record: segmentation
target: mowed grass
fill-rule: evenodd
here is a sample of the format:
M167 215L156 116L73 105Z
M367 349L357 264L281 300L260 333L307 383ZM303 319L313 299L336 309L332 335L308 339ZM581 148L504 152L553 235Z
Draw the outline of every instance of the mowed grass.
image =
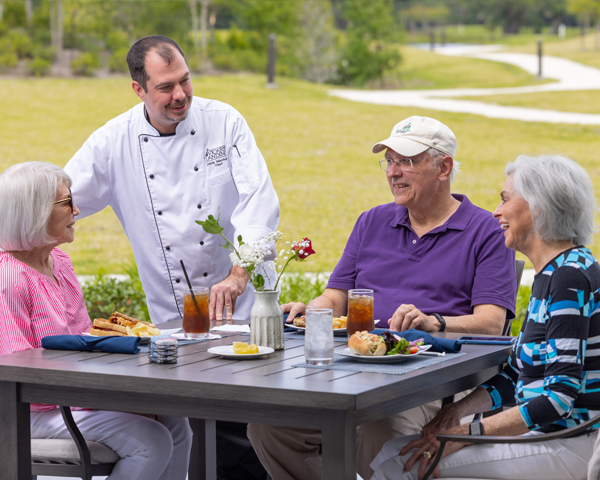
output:
M399 49L402 56L402 63L396 71L387 75L383 83L385 87L413 89L470 88L485 88L508 87L535 85L549 82L545 80L540 81L536 77L513 65L474 58L445 56L436 54L430 51L419 49L415 47L404 46ZM372 84L373 88L380 88L380 85Z
M502 105L572 112L596 114L600 113L600 90L594 90L590 91L554 92L544 92L524 94L508 95L475 96L461 97L454 97L464 99Z
M496 206L504 177L504 165L520 154L561 153L577 160L586 168L597 187L600 182L600 163L597 156L600 148L600 130L596 127L521 122L411 108L390 107L355 103L328 96L327 87L296 80L278 78L279 90L264 89L265 78L254 74L194 78L195 95L218 99L235 106L246 118L266 159L281 205L281 229L287 239L311 238L317 253L306 265L293 265L292 271L331 271L339 258L359 213L380 204L392 201L385 177L377 163L380 157L371 153L372 145L388 136L394 124L411 115L427 115L438 119L454 129L459 145L457 159L462 162L462 169L453 187L453 191L467 194L473 202L489 210ZM63 167L91 133L110 119L137 103L126 78L70 80L49 79L33 80L1 79L0 86L3 96L3 110L0 116L0 169L21 161L47 160ZM129 243L112 211L108 210L77 222L75 243L63 247L73 258L77 273L119 272L120 266L131 257ZM598 254L600 245L597 236L592 247Z
M561 40L554 38L550 41L543 41L543 54L559 57L567 58L580 63L591 66L600 68L600 35L596 41L595 33L592 33L585 36L582 41L581 37L574 37ZM517 52L531 53L537 55L538 51L536 41L525 45L511 46L506 51Z

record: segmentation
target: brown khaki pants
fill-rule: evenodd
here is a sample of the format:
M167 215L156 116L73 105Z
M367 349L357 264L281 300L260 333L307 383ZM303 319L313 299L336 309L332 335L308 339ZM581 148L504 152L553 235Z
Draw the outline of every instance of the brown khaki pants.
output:
M257 424L249 424L247 434L262 464L274 480L322 480L322 465L319 453L321 441L321 432L317 430L269 426ZM369 465L387 441L397 437L419 433L424 425L430 421L441 408L441 399L362 426L357 428L357 473L365 480L369 480L373 473Z

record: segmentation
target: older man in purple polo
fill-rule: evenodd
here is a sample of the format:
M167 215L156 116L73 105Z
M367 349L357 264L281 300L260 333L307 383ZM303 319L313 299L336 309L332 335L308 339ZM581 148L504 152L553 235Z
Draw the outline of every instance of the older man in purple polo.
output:
M501 334L506 317L514 317L516 293L515 253L505 248L503 232L491 213L473 205L465 195L451 193L451 183L459 169L459 163L454 160L457 146L455 135L447 126L432 118L413 116L395 125L390 137L374 145L373 153L386 152L379 163L387 178L395 202L376 207L362 214L357 221L340 260L330 278L325 292L308 305L313 308L332 308L335 316L346 315L348 290L358 288L374 289L375 318L382 320L377 326L401 331L413 328L429 332L446 332ZM272 477L279 480L321 479L319 451L321 431L275 427L252 424L248 428L248 435L261 461ZM404 435L416 433L440 410L440 400L357 428L357 471L364 480L371 478L370 463L387 440ZM290 313L288 321L305 311L304 303L282 305L283 310Z

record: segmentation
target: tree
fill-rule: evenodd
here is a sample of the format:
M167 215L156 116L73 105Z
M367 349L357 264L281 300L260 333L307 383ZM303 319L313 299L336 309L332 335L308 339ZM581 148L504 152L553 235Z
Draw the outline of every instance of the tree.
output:
M63 0L49 0L50 6L50 19L51 41L52 47L55 49L56 55L60 55L63 49L63 23L64 19L63 8Z
M303 7L300 22L302 34L299 43L297 55L299 61L303 63L301 75L305 79L319 83L323 83L332 79L336 76L336 65L340 55L337 48L337 42L333 16L329 0L302 0Z
M339 65L341 79L345 82L362 85L369 80L382 79L385 72L396 67L401 57L396 47L389 44L397 39L397 27L394 20L392 0L345 0L343 10L344 15L348 22L346 30L346 43L342 59Z

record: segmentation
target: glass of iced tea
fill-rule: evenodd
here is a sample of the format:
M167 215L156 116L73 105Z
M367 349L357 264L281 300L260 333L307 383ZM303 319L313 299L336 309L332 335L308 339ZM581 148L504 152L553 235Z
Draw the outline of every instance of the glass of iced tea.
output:
M373 290L369 289L353 289L348 291L348 304L347 327L347 335L350 336L359 331L370 331L375 328L374 321L374 305Z
M183 324L183 329L187 337L194 338L207 338L210 328L209 307L209 287L193 287L193 296L188 288L184 289L184 301Z

